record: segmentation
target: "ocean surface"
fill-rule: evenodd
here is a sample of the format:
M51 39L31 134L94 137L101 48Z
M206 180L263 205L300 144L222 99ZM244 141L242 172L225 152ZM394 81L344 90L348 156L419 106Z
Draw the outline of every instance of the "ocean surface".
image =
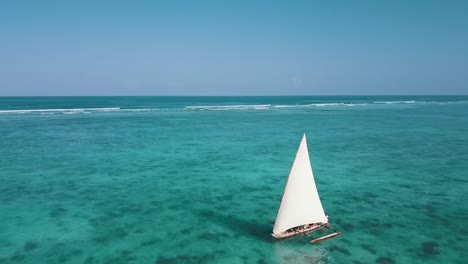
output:
M0 263L103 263L352 263L468 263L468 96L423 96L331 97L0 97ZM279 242L270 236L290 167L303 133L307 134L309 150L319 193L325 210L334 228L344 232L341 236L313 245L305 235Z

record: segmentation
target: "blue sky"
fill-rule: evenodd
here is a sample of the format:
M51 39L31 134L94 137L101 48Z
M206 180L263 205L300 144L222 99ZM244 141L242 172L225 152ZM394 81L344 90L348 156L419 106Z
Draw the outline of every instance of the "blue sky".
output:
M468 94L468 1L214 1L43 1L1 0L0 8L0 95L307 95Z

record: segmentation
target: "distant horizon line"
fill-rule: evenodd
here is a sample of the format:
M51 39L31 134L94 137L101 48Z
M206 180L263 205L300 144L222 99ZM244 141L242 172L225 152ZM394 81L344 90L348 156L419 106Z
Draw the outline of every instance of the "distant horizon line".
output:
M417 96L468 96L468 94L415 94L411 95L399 94L375 95L369 94L351 95L347 94L342 94L340 95L0 95L0 97L285 97L318 96L328 97L341 96L353 97L366 96L380 97L389 96L400 96L404 97Z

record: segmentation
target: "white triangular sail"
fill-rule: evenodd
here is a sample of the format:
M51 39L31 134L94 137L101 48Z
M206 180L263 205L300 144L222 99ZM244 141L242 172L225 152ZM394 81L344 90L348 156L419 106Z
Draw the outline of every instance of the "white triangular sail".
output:
M278 235L283 233L287 230L291 228L307 224L318 223L328 223L328 220L324 212L316 186L309 157L305 133L299 147L289 175L283 195L273 230L273 234Z

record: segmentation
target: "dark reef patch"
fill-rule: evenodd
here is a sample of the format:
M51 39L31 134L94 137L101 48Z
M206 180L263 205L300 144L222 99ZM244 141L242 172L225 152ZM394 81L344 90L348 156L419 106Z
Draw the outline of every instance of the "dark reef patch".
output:
M147 240L140 243L141 246L151 246L159 242L159 240L157 239L149 239L151 240Z
M49 216L55 218L64 216L67 211L65 208L61 207L57 207L55 208L51 211L49 212Z
M140 228L138 230L137 228L134 232L134 233L139 234L145 233L144 232L144 230Z
M120 253L121 257L125 259L128 262L126 263L133 261L137 259L136 257L131 254L134 253L130 250L122 250Z
M200 235L199 234L198 238L203 240L216 241L220 241L223 235L222 234L212 233L205 233Z
M375 236L380 236L382 232L381 231L380 229L372 228L374 229L370 229L370 233Z
M367 263L357 260L353 260L353 263L356 264L367 264Z
M227 195L223 195L219 197L217 197L221 200L225 201L229 201L233 200L234 196L235 195L229 194Z
M143 211L143 214L146 216L151 216L152 215L154 211L151 209L147 209Z
M377 219L368 219L360 221L360 224L367 227L371 227L375 228L379 227L380 223L381 222Z
M440 253L437 249L437 247L440 245L434 242L424 242L421 244L421 248L422 252L419 255L426 257L437 255L441 254Z
M126 256L131 255L132 251L130 250L123 250L119 253L123 256Z
M380 257L376 259L375 263L382 264L392 264L396 262L391 258L387 257L386 257Z
M341 241L347 244L351 244L354 243L350 240L346 238L340 238Z
M25 258L25 256L21 254L17 254L13 255L10 259L10 260L15 261L23 261Z
M354 225L353 225L349 223L346 223L342 224L342 226L343 230L349 232L353 230L354 229Z
M155 264L168 264L185 263L189 264L202 263L213 263L215 258L214 255L193 256L186 255L183 255L175 257L172 258L160 256L154 263Z
M190 233L190 229L183 229L180 231L182 234L186 234L185 235Z
M328 250L331 252L335 252L336 251L348 256L352 255L351 254L347 249L334 245L329 247L328 246Z
M124 238L128 236L129 235L127 231L123 228L115 228L113 229L108 229L100 230L100 233L98 233L91 239L94 241L98 243L105 243L110 241Z
M71 256L70 255L64 254L65 255L61 255L58 257L58 261L61 263L64 263L69 261L71 258Z
M397 184L397 186L408 189L413 189L411 188L415 187L408 184Z
M124 264L128 263L127 258L128 257L122 256L119 256L115 257L109 257L105 259L102 263L105 264Z
M438 220L436 219L443 220L444 218L445 217L441 217L438 213L436 207L433 205L426 205L422 207L426 210L427 217L428 216L432 218Z
M71 251L71 255L74 256L79 256L83 254L83 250L79 249L75 249Z
M142 209L138 208L140 207L136 205L127 205L125 206L121 206L118 208L121 213L130 214L137 214L141 213Z
M24 246L24 248L23 246L24 251L31 251L37 248L38 248L38 244L34 242L31 241L27 241Z
M49 252L54 254L53 255L57 258L55 259L60 263L65 263L76 257L83 255L84 251L81 249L73 248L64 243L60 242L53 245L49 250Z
M111 232L116 236L114 237L121 238L125 237L129 234L125 231L126 230L122 228L118 228L116 229L115 229Z
M370 245L362 244L361 247L365 250L371 253L372 254L376 254L376 250L371 246Z
M126 256L126 258L127 262L125 263L132 262L130 261L135 261L137 258L133 256Z
M96 258L95 260L94 256L88 256L83 262L83 264L88 264L97 263Z

